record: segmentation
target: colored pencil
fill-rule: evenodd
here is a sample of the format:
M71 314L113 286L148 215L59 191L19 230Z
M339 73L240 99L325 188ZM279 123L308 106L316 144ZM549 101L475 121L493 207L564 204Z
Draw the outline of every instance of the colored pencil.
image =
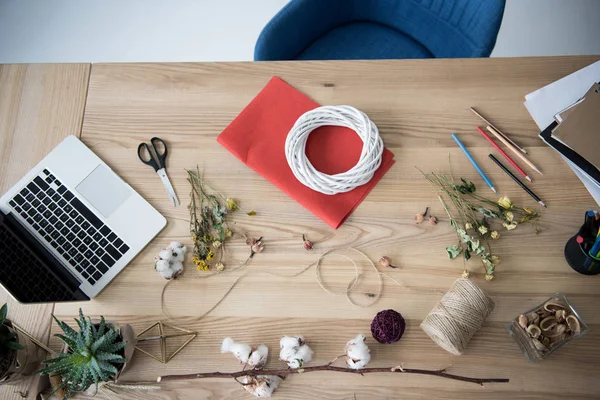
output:
M599 257L600 253L600 234L597 236L593 246L592 247L589 254L595 257Z
M541 205L544 207L547 207L545 203L531 190L523 183L509 170L492 154L489 154L489 157L508 175L524 190Z
M528 181L532 182L532 179L528 176L526 172L520 168L516 162L493 141L490 136L485 133L480 127L477 127L477 129L484 137L489 142L502 154L511 165L516 168L518 172L522 174Z
M525 156L513 146L501 135L495 129L488 125L486 129L491 133L506 146L515 154L535 171L543 176L543 173Z
M489 121L485 118L472 107L470 107L470 110L487 124L491 126L493 128L515 147L520 151L526 154L528 154L528 153L524 148L520 146L511 139L499 129L495 126Z
M478 172L487 184L491 190L495 193L497 193L497 192L492 183L483 171L463 144L459 139L455 133L451 133L453 138L467 157Z

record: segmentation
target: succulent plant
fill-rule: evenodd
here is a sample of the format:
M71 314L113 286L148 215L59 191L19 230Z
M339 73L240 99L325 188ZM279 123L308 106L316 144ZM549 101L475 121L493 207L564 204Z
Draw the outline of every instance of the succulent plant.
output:
M104 317L101 317L99 324L92 323L91 319L85 317L80 308L79 313L79 319L75 319L80 329L78 332L65 323L52 316L64 333L54 335L62 340L69 348L67 352L60 354L55 358L43 362L48 365L38 372L43 375L48 374L61 377L62 381L56 390L65 388L66 392L64 399L68 399L73 393L86 391L93 383L98 390L98 383L114 379L118 372L118 366L126 361L120 351L124 349L126 343L112 325L105 323Z
M0 309L0 354L3 355L13 350L20 350L24 348L18 341L16 334L12 331L9 328L5 323L8 310L6 302Z

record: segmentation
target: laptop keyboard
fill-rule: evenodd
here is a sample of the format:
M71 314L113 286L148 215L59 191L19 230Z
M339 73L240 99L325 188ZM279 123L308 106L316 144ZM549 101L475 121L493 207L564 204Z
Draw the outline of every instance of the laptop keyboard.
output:
M72 293L66 289L59 279L56 278L23 244L3 223L0 227L0 255L3 261L2 269L0 267L0 280L5 284L9 283L9 287L18 288L18 293L14 293L15 297L22 302L47 302L49 298L55 301L65 301L74 300Z
M46 241L52 247L93 286L130 248L107 226L97 217L57 179L45 168L44 171L37 176L9 201L9 205L39 233Z

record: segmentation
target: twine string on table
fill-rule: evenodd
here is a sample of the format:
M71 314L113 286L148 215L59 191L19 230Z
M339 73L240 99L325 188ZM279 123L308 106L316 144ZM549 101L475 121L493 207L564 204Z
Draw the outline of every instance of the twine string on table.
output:
M481 327L484 321L493 310L495 305L492 299L470 280L465 278L461 278L456 280L448 291L421 324L421 327L430 338L440 346L452 354L461 355L472 337Z
M328 249L315 261L292 274L280 274L267 271L263 271L247 272L237 278L213 306L199 316L193 319L200 320L216 309L229 295L238 284L247 276L253 274L264 274L282 278L294 278L299 276L315 265L315 271L316 279L320 287L328 293L338 295L345 295L348 302L354 306L364 308L372 306L380 299L383 288L383 277L387 277L393 281L398 285L407 289L412 290L394 278L384 273L380 272L368 256L358 249L352 247ZM321 276L322 262L326 257L335 255L348 259L352 264L354 268L354 276L348 283L346 290L342 291L336 291L327 287ZM347 256L336 252L342 250L350 250L356 252L368 261L377 274L378 278L378 284L376 292L371 294L372 300L365 304L360 304L353 300L351 296L360 279L365 274L359 271L359 268L356 262ZM185 272L177 279L169 280L162 289L161 298L161 309L165 318L172 320L174 318L168 309L166 302L166 293L168 288L176 281L180 281L185 276ZM238 266L232 269L205 275L199 275L191 279L206 279L236 271L248 265L252 257L249 257Z
M332 195L347 192L370 181L381 163L384 146L376 126L365 113L351 106L322 106L309 111L300 116L288 134L285 145L285 153L287 161L295 177L304 185L323 194ZM331 125L345 127L354 130L363 142L362 150L357 164L346 172L330 175L318 171L307 158L305 151L308 138L311 132L319 127Z

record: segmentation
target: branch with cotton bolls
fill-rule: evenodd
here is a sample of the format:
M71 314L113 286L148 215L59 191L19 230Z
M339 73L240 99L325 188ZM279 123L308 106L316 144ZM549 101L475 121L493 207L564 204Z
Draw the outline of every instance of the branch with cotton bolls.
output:
M284 336L280 341L280 359L288 364L288 369L264 370L268 356L268 348L263 344L253 348L249 345L235 342L230 338L224 338L221 348L221 353L231 353L244 365L243 370L231 373L215 372L159 376L156 382L210 378L230 378L241 384L246 391L257 397L270 397L288 375L299 374L321 371L329 371L364 375L372 373L398 373L428 375L482 385L486 383L507 383L510 379L502 378L475 378L447 373L447 368L435 370L405 368L401 365L387 367L365 368L371 359L370 351L366 343L366 337L360 334L346 343L345 354L337 357L325 365L311 366L303 366L312 360L313 351L305 344L303 336ZM338 367L333 365L339 358L344 358L348 367Z

